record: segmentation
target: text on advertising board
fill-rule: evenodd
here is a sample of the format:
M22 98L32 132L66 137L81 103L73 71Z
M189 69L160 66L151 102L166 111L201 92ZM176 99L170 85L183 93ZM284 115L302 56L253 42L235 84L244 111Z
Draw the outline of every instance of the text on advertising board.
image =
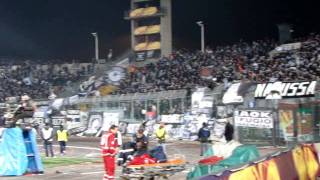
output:
M235 111L234 115L235 125L236 126L248 127L261 128L273 128L273 122L272 113L271 111L267 111L249 110L238 110L240 111Z
M258 84L255 91L255 98L264 98L268 96L272 91L276 91L279 92L282 97L293 97L310 96L314 96L316 87L316 81L308 81L306 82L280 82L268 83Z

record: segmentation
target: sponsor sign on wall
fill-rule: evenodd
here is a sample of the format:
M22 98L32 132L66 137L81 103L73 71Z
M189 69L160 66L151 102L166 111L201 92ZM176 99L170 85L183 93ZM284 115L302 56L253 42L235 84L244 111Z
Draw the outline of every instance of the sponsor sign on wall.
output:
M315 94L316 85L316 81L306 81L302 82L282 82L266 83L258 84L255 91L255 98L266 98L272 94L272 92L275 92L279 94L283 98L303 97L304 96L314 96Z
M57 126L64 125L66 123L65 120L65 116L52 116L51 119L52 120L52 124L53 126Z
M236 110L234 114L235 126L249 127L258 128L266 128L270 129L273 128L273 122L272 113L271 111L257 110Z

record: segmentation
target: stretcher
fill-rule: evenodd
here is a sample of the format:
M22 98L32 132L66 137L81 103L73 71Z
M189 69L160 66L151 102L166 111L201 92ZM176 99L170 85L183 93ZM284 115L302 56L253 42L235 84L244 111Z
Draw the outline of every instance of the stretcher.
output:
M151 180L157 178L167 179L174 174L182 171L185 170L186 161L183 155L174 155L174 157L173 158L169 158L169 160L164 163L147 164L139 165L125 165L123 168L123 172L121 176L120 177L124 180L143 179L147 179Z

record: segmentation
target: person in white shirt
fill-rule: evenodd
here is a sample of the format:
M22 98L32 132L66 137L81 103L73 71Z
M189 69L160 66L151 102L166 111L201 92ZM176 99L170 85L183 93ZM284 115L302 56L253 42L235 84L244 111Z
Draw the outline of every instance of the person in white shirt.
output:
M54 154L52 144L54 135L53 128L47 123L46 123L44 128L41 129L41 138L43 139L45 151L46 157L49 157L49 153L50 151L50 156L53 157L54 157Z

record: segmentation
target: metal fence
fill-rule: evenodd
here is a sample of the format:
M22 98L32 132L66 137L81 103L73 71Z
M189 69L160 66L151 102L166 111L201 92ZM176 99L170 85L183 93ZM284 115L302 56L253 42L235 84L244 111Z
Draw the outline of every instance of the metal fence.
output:
M117 109L119 110L123 110L124 114L124 120L130 122L137 121L141 121L145 119L145 114L144 116L143 110L147 110L152 107L156 109L157 113L162 115L165 114L182 113L190 107L190 101L187 96L187 90L173 90L171 91L167 91L148 93L140 93L121 95L112 95L103 97L99 97L87 98L80 99L79 108L88 111L98 111L113 110Z
M211 116L214 118L228 118L233 117L233 112L241 109L271 111L273 120L273 128L235 127L236 134L237 138L240 142L248 144L267 145L288 145L300 142L320 141L320 105L319 92L316 92L315 97L307 97L276 100L256 99L254 97L255 86L250 87L244 97L244 103L223 105L221 100L225 92L225 87L222 85L217 87L212 91L213 103L213 112ZM140 93L123 95L99 97L100 98L86 98L80 99L79 108L86 111L109 110L123 110L124 120L130 122L142 121L146 118L142 110L148 110L151 106L155 107L158 115L171 114L178 114L183 113L190 109L191 105L191 99L186 90L175 90L150 93Z

